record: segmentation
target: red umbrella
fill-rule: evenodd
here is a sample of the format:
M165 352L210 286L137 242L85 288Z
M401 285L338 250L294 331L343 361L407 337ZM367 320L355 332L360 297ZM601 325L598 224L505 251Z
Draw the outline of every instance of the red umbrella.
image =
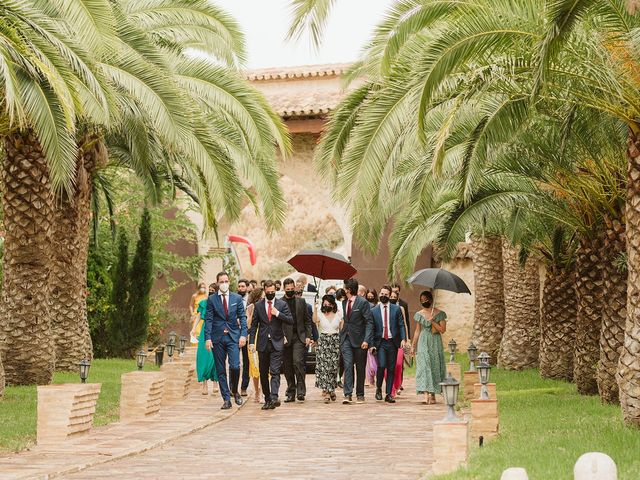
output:
M318 250L302 250L287 262L299 272L313 276L324 280L331 279L347 279L353 277L358 271L341 255L331 251L322 249Z

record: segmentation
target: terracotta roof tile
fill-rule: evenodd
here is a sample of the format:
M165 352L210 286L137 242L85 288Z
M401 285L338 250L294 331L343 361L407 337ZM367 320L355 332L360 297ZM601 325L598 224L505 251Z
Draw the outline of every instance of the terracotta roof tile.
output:
M307 93L301 92L297 94L265 95L273 109L282 117L289 117L327 114L335 108L343 97L345 93L339 92L315 92Z
M310 77L339 76L346 72L352 63L341 63L339 64L309 65L289 67L278 67L250 70L244 71L245 79L253 81L283 80Z

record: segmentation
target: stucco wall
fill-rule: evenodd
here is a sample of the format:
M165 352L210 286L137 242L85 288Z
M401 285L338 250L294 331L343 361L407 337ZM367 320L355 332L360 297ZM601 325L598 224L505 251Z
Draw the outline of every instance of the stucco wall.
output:
M436 306L447 313L448 320L447 325L447 331L443 337L446 351L448 342L452 337L457 342L458 350L466 350L472 334L474 311L474 299L473 295L463 294L457 294L439 290L436 296ZM473 264L472 258L464 258L445 263L441 267L457 275L463 279L471 291L474 292Z

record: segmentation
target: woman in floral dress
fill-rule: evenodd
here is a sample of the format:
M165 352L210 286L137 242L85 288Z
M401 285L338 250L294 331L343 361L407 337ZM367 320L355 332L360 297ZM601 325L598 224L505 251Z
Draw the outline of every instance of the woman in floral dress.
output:
M328 294L323 296L317 314L317 322L319 333L319 338L317 351L316 380L316 387L322 389L322 395L325 403L329 403L336 400L335 390L337 385L337 380L340 351L340 345L339 334L342 324L342 314L337 305L335 298Z

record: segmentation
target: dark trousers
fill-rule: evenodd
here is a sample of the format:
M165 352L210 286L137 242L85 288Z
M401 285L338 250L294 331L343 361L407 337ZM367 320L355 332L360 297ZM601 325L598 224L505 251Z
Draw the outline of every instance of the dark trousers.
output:
M376 385L378 389L381 389L383 382L385 371L386 369L386 395L391 395L394 380L398 349L390 338L388 341L383 339L377 351L377 361L378 365L377 372Z
M265 399L265 402L274 401L278 399L280 384L280 372L282 364L282 351L276 351L270 340L264 352L258 352L259 360L260 380ZM269 377L271 374L271 380Z
M241 349L242 353L242 377L241 390L247 390L250 381L249 374L249 360L248 345L246 345Z
M284 348L283 356L284 372L287 383L286 397L299 396L306 396L305 374L306 375L305 355L307 347L298 338L294 338L289 345Z
M359 347L353 347L348 338L342 343L341 348L344 364L344 373L345 377L344 384L344 396L350 396L353 394L354 384L354 364L356 373L356 396L360 397L364 397L365 388L364 390L367 351Z
M216 368L218 375L220 392L222 397L225 401L230 400L231 394L237 394L240 371L239 346L237 341L232 340L228 335L224 335L220 341L213 344L213 351ZM229 365L229 385L227 381L227 358Z

